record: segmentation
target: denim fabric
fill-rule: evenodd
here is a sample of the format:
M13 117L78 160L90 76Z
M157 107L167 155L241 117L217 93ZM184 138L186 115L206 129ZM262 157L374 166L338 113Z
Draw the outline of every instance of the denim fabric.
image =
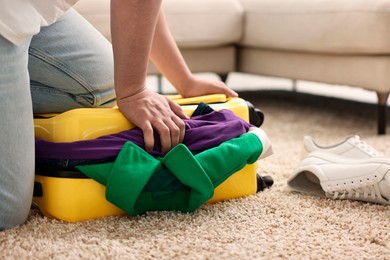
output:
M32 108L29 85L29 77L27 69L28 55L28 43L18 47L12 44L0 36L0 58L1 62L0 71L0 137L0 229L9 228L24 222L28 214L30 208L33 190L34 168L34 129L33 125Z
M113 87L113 57L111 44L91 25L80 15L71 8L54 24L48 27L44 27L39 34L33 37L29 50L29 63L28 67L30 74L32 96L34 113L46 113L63 112L73 108L88 107L106 107L115 105L115 93Z
M72 9L66 13L55 23L48 27L43 28L40 33L24 44L19 46L14 45L0 35L0 134L0 230L13 227L24 223L29 213L32 198L34 179L34 136L33 113L60 112L75 108L82 107L112 106L115 102L113 83L113 64L112 49L110 43L101 35L76 12Z

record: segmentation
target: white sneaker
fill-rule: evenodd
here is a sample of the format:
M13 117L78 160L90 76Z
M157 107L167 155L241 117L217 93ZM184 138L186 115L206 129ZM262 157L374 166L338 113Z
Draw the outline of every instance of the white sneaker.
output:
M248 133L255 134L258 138L262 144L263 148L263 150L259 158L257 159L263 159L273 154L273 151L272 144L267 134L261 128L255 127L250 127L248 131Z
M305 136L303 140L303 144L304 148L302 152L301 158L303 159L305 157L310 153L314 151L320 151L327 152L343 156L349 158L360 159L364 159L383 156L383 154L379 152L365 142L361 140L359 136L355 135L347 138L343 141L337 144L329 146L321 146L316 143L311 136Z
M344 157L327 152L320 151L316 151L309 154L305 159L301 161L297 168L289 179L287 183L290 188L295 191L309 193L314 193L317 195L322 195L334 199L348 199L390 205L390 158L382 157L376 157L356 160Z

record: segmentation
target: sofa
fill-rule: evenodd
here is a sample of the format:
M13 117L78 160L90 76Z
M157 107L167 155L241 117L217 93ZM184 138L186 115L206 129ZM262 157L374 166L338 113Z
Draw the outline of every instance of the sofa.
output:
M163 0L163 5L172 33L192 72L213 72L219 74L224 81L230 72L238 72L332 84L353 86L376 92L378 97L378 121L377 130L378 134L385 134L387 102L390 91L390 0L228 0ZM80 0L74 7L103 34L110 41L109 9L110 0ZM150 63L149 73L158 75L159 71Z

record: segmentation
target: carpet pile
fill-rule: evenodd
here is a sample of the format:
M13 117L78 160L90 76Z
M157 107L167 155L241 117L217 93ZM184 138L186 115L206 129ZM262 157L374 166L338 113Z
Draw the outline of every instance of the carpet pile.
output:
M263 91L260 92L243 92L240 96L250 101L264 112L266 117L263 128L268 134L273 144L274 154L260 162L258 171L264 175L271 175L275 182L271 188L252 196L245 197L211 205L205 205L192 214L183 214L172 212L153 212L137 217L119 216L77 223L67 223L44 217L36 210L32 210L26 224L0 233L0 259L390 259L390 207L353 201L339 201L291 192L287 190L286 181L300 160L303 135L311 135L322 145L337 143L348 136L356 134L369 144L390 157L390 134L382 136L376 135L376 111L374 106L341 100L287 92Z

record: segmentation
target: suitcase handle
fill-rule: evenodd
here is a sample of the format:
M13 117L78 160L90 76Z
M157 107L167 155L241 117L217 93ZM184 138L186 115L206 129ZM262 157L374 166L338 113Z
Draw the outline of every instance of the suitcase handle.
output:
M176 103L180 105L194 105L198 104L202 102L207 104L218 103L223 103L227 101L226 95L222 94L210 94L212 95L196 96L198 97L183 98L179 95L166 95L166 97L167 97Z

